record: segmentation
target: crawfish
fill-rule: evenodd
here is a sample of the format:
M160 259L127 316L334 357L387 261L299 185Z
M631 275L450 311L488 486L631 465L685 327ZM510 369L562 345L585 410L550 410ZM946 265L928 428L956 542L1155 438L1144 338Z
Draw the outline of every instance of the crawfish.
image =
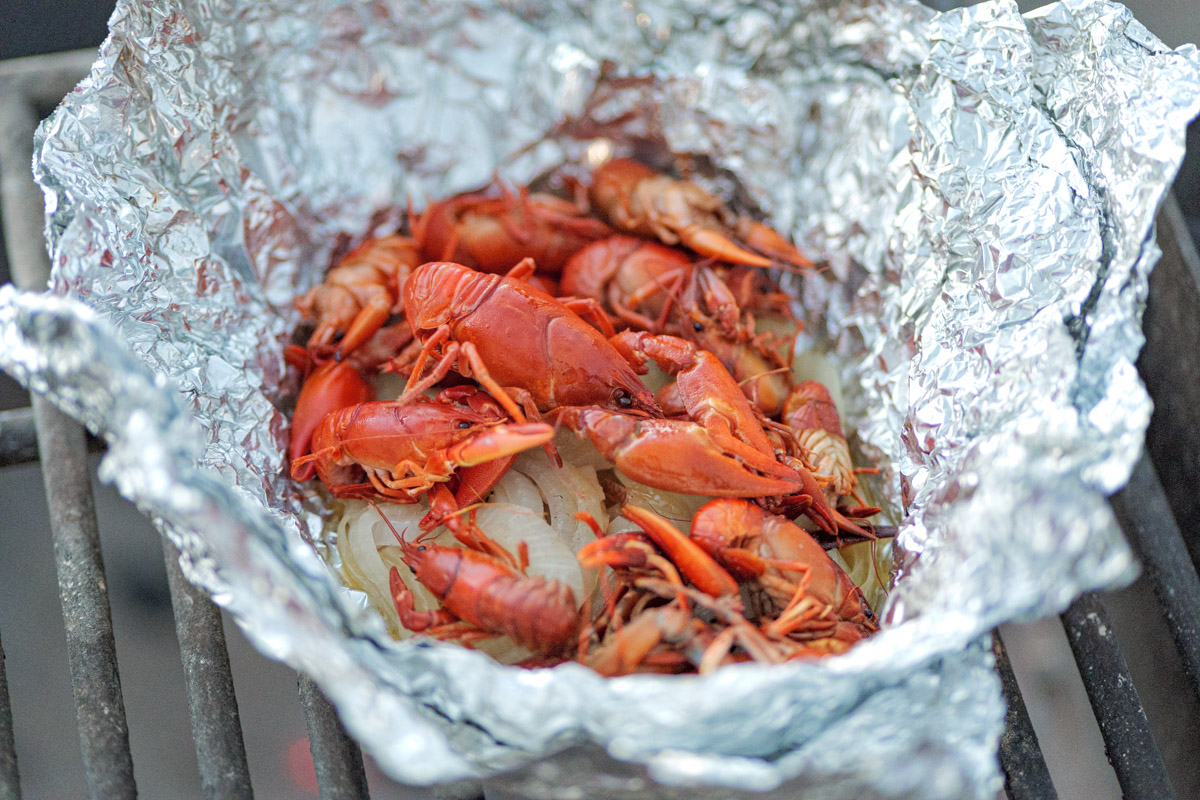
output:
M778 413L787 391L786 360L769 334L756 334L753 309L761 309L796 323L786 303L759 270L718 268L696 263L677 249L627 236L613 236L588 245L572 257L563 272L562 289L568 294L597 300L622 323L656 333L672 332L715 354L743 386L744 390L769 417ZM727 277L735 282L732 288L726 281Z
M723 664L752 660L768 663L781 663L796 653L797 643L773 638L747 621L729 597L713 598L690 587L677 587L668 582L648 578L640 581L641 591L630 591L623 595L616 606L593 623L581 644L592 644L597 630L603 630L602 643L579 658L601 674L609 676L640 672L682 672L693 668L704 674ZM702 621L680 595L705 608L712 622ZM741 646L742 652L731 652L735 644ZM673 597L665 606L660 602Z
M781 349L773 333L758 333L752 309L757 307L771 312L797 331L800 325L785 305L785 313L778 313L778 304L770 299L769 282L763 275L762 281L750 281L744 273L761 272L757 270L722 271L701 266L695 271L686 287L681 301L677 327L680 336L715 355L735 377L747 395L765 416L774 417L782 407L790 384L791 340ZM735 279L738 290L745 293L748 286L757 286L763 289L756 302L738 295L726 280L727 276Z
M485 272L502 273L523 258L532 257L542 272L557 276L569 257L589 242L607 235L612 231L607 225L587 215L587 207L547 194L531 193L523 186L515 193L498 179L494 182L498 190L483 190L465 193L435 202L413 220L412 230L425 261L454 261Z
M332 348L335 359L340 359L368 341L384 324L390 315L401 310L401 294L406 278L421 261L414 241L404 236L393 235L381 238L367 240L345 255L327 274L324 282L305 293L295 301L296 308L306 320L315 320L316 327L308 345L313 358L325 357Z
M627 584L636 586L639 578L647 576L662 579L675 586L683 586L683 578L709 596L716 598L730 598L734 606L740 607L737 582L697 544L679 532L666 519L649 510L627 505L621 511L624 516L642 529L643 533L632 532L604 535L594 518L584 513L578 516L596 532L597 539L580 549L576 557L585 568L611 567L626 579ZM687 606L686 598L681 595L677 598L683 607Z
M568 295L595 299L620 321L632 326L662 333L671 304L671 299L694 268L691 259L681 251L658 243L624 235L616 235L591 243L573 255L564 268L561 281L562 292Z
M503 387L517 387L530 406L542 412L565 404L658 413L652 396L629 365L600 332L565 305L514 276L487 275L453 262L423 264L413 274L405 287L405 312L415 335L424 346L412 376L421 375L424 360L441 348L443 360L457 360L461 374L471 375L519 421L525 415Z
M461 389L447 390L431 401L419 392L409 392L396 401L365 402L330 413L318 425L312 436L312 453L294 460L290 469L294 480L307 480L315 472L335 496L349 498L377 497L395 502L412 502L437 484L449 481L458 467L468 467L511 456L523 450L546 443L553 437L553 428L541 423L504 424L504 417L493 411L483 413L455 402Z
M841 497L853 496L861 505L862 501L857 491L857 472L868 471L854 468L838 411L826 386L814 379L798 384L790 393L784 406L783 421L795 434L796 442L813 465L816 473L828 480L827 497L832 505ZM864 509L875 514L879 509Z
M705 504L693 518L690 537L741 582L750 584L754 590L752 595L762 616L769 620L762 628L768 636L790 636L801 639L822 639L830 636L844 648L878 630L878 623L862 592L809 534L797 525L744 500L718 499Z
M567 652L576 641L580 623L579 608L571 588L553 580L524 574L524 566L493 541L491 550L504 553L503 559L490 552L425 543L422 536L411 542L403 538L386 517L381 515L400 543L402 557L417 579L437 597L444 608L434 611L415 611L411 592L404 584L398 569L393 567L389 573L390 589L401 623L409 630L428 633L439 638L456 638L464 642L507 634L517 643L536 652L551 655Z
M642 607L628 613L631 618L618 624L609 624L600 642L579 656L579 660L605 677L615 677L640 672L675 674L689 669L693 665L683 650L693 648L698 644L703 650L715 637L708 626L692 615L689 611L674 604L664 606Z
M517 279L479 273L454 263L433 263L420 266L406 285L406 312L415 335L425 343L409 381L416 381L429 357L440 351L439 369L449 362L457 362L460 373L472 376L517 420L548 411L596 444L603 454L633 478L662 488L706 494L709 488L744 497L791 493L799 481L793 472L734 438L715 436L716 426L702 426L689 420L667 420L631 364L611 342L567 306Z
M718 442L723 453L737 458L747 467L778 480L802 484L804 479L794 469L779 463L755 411L733 377L715 356L678 337L625 330L611 340L622 354L634 364L650 360L677 380L659 398L669 397L689 418L702 426L713 441ZM688 493L705 494L710 493L697 488ZM725 493L717 496L738 496ZM788 491L797 489L794 484Z
M367 381L367 376L375 372L411 341L412 337L406 321L380 328L366 343L351 352L344 360L315 361L307 347L289 346L284 353L285 361L302 372L304 379L293 414L288 451L289 463L309 453L312 434L326 415L347 407L375 399L375 391Z
M795 509L806 514L824 531L835 536L839 530L867 539L876 538L826 502L820 484L801 458L776 453L760 422L761 418L723 365L711 354L677 337L624 330L611 341L632 364L652 360L677 381L659 393L660 404L670 401L670 409L687 414L688 420L638 420L599 409L560 408L553 418L592 442L601 455L649 486L685 493L722 497L779 497L768 501L773 507ZM731 469L729 461L737 461L739 469Z
M625 232L656 238L668 245L680 243L697 253L733 263L762 267L781 261L800 269L811 268L813 264L773 229L749 218L735 216L720 199L688 180L677 180L630 159L615 159L600 167L594 174L590 192L591 201L614 226Z

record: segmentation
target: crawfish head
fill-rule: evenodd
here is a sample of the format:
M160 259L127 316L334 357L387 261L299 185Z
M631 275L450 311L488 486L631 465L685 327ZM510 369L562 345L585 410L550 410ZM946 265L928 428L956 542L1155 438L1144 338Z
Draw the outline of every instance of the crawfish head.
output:
M438 346L461 353L457 360L495 395L505 393L503 387L515 387L526 393L539 410L544 412L563 405L596 406L616 410L636 410L656 415L660 413L651 395L627 361L599 331L561 303L519 280L477 272L460 264L437 262L418 267L405 286L405 309L414 333L429 349Z

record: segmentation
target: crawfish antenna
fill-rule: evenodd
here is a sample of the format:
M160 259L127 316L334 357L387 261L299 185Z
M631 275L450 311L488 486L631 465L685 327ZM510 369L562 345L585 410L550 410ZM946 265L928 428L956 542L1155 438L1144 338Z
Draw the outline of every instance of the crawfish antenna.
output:
M373 500L367 499L366 501L380 516L402 546L408 545L408 543L403 537L402 533L398 532L390 520L381 510Z

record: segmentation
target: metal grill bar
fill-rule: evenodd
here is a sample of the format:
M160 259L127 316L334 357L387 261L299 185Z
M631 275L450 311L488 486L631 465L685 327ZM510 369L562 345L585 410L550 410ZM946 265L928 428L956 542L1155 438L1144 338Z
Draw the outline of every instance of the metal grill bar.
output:
M993 630L993 651L1006 705L1005 730L1000 740L999 755L1005 778L1005 790L1009 800L1057 800L1057 794L1008 656L999 631Z
M1158 219L1158 243L1164 254L1151 275L1149 286L1149 300L1143 321L1146 343L1138 362L1138 370L1155 402L1155 409L1147 434L1147 446L1179 529L1185 536L1193 564L1200 569L1200 457L1200 358L1195 357L1200 351L1200 258L1174 197L1168 197Z
M37 440L32 408L23 408L9 411L0 411L0 467L33 462L37 460Z
M109 604L87 459L85 434L81 426L40 397L34 397L32 404L51 524L65 626L72 687L89 796L98 799L137 797ZM0 164L6 243L15 281L21 288L36 289L46 284L50 265L40 235L40 193L29 174L38 92L29 89L28 75L6 71L2 75L7 93L0 111L0 150L5 156ZM38 81L33 84L44 89L53 81Z
M304 709L310 744L321 800L368 800L369 795L361 751L358 745L349 737L337 716L335 709L311 679L304 675L299 675L298 690Z
M164 538L169 580L203 790L208 798L253 797L220 614L207 597L193 588L179 572L178 551ZM0 65L0 77L9 93L0 117L5 122L1 144L5 154L3 184L6 237L17 283L24 288L38 288L46 282L49 266L42 241L40 194L29 173L36 113L33 105L54 103L72 88L95 55L87 53L23 60ZM103 621L88 623L107 628L107 642L85 649L86 659L78 665L72 660L72 682L85 685L84 698L99 698L108 713L98 717L82 705L80 688L76 688L78 720L91 796L107 798L136 795L109 612L93 510L89 515L95 560L83 566L98 594L85 600L73 591L71 596L102 613ZM53 515L73 512L78 501L91 509L90 483L81 429L49 407L35 397L36 433L43 442L68 422L75 440L66 444L62 453L42 458L44 472L50 464L59 473L58 459L69 459L79 468L63 479L69 482L60 498L51 493L51 476L46 472L47 493ZM59 568L69 640L75 608L67 611L67 586L78 584L75 561L64 565L61 558ZM29 427L19 414L14 418L17 450L12 458L28 458ZM107 777L94 774L91 762L109 766L113 774ZM112 730L98 729L98 721L108 721ZM70 493L74 487L81 487L79 498ZM89 758L89 749L95 749L95 759ZM48 409L43 420L42 405Z
M0 468L33 463L38 460L37 437L33 411L31 407L0 411ZM87 444L89 452L100 452L104 449L102 442L88 433Z
M189 707L203 793L210 800L234 800L253 797L240 720L220 612L205 593L186 581L179 563L180 551L164 536L163 547L185 677Z
M39 434L39 446L51 523L65 625L70 673L89 795L96 800L137 797L109 603L82 427L41 397L32 398Z
M1112 505L1124 532L1134 548L1151 582L1196 697L1200 701L1200 578L1188 557L1187 548L1172 515L1166 496L1150 461L1143 456L1135 469L1129 484L1112 499Z
M1138 694L1115 636L1106 610L1096 593L1087 593L1076 600L1062 616L1068 641L1080 669L1080 674L1105 743L1106 754L1113 767L1124 796L1136 800L1170 800L1176 796L1168 778L1162 756L1154 740Z
M0 640L0 800L16 800L21 796L13 730L13 721L9 696L4 653L2 640Z

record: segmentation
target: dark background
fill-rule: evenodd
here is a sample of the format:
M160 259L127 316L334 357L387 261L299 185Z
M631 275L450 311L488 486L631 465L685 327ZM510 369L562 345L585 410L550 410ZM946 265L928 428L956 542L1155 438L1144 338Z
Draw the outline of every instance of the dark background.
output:
M68 678L65 645L39 467L34 465L0 471L0 628L3 632L23 787L29 797L83 796L84 788ZM157 536L146 520L111 488L97 483L95 487L137 781L145 797L198 797L199 784L163 562ZM1005 627L1005 637L1061 798L1119 798L1119 789L1105 760L1098 732L1058 621ZM256 654L228 617L226 627L253 782L259 798L304 798L312 795L304 725L293 672ZM1191 695L1171 663L1174 652L1145 579L1105 598L1180 797L1200 796L1200 771L1193 752L1197 710L1178 701ZM113 0L0 0L0 60L98 46L104 35ZM1170 45L1200 40L1200 17L1194 0L1136 0L1130 3L1141 20ZM1175 185L1176 196L1195 236L1200 238L1200 122L1189 129L1189 153ZM374 797L429 797L428 793L407 791L385 779L367 760ZM0 372L0 409L27 406L28 398L12 380ZM9 280L4 248L0 246L0 285ZM929 5L945 9L965 2L929 0ZM1039 3L1020 2L1023 11Z

